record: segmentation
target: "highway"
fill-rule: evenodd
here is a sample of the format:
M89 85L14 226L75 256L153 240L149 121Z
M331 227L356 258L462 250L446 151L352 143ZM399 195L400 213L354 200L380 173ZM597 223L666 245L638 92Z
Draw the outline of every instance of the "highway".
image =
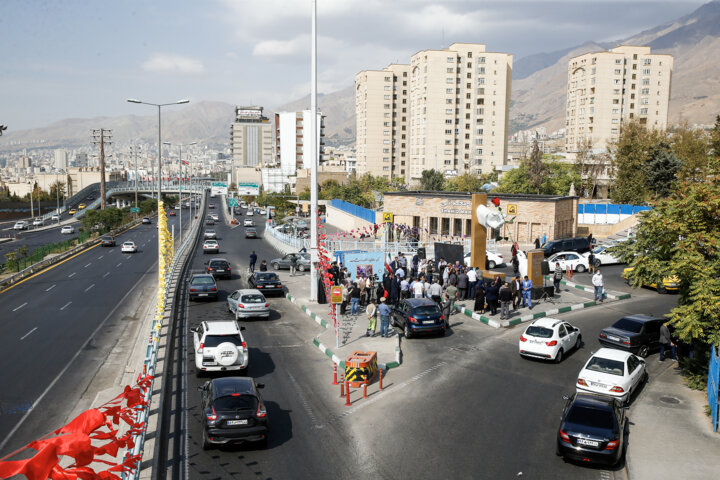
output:
M115 248L92 247L0 293L0 323L5 350L0 371L0 453L6 453L62 425L86 386L121 336L133 331L137 324L137 318L130 323L129 316L141 292L155 288L157 275L157 229L154 220L152 225L140 225L116 237L118 244ZM132 239L140 248L137 254L121 254L120 242ZM169 217L170 223L178 230L178 217ZM184 228L189 224L188 210L184 210Z

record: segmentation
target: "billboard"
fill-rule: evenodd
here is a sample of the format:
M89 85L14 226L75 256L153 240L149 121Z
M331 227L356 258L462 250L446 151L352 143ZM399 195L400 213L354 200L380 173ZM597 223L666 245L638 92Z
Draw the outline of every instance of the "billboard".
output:
M354 282L359 274L365 277L375 275L381 278L385 270L385 264L386 254L382 252L352 251L341 251L335 252L338 262L342 263L344 267L347 267L350 276Z
M456 261L460 262L460 265L464 265L464 249L463 245L435 242L434 244L435 260L439 261L440 258L444 258L449 264L455 264Z
M219 182L213 181L211 184L211 194L212 196L219 195L227 195L228 192L227 183L223 182Z
M258 196L260 193L259 185L257 183L237 182L237 195L249 195Z

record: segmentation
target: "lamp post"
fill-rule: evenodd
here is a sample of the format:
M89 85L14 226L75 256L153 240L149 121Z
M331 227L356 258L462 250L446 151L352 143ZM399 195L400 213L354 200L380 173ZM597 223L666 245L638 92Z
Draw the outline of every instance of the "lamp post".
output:
M136 147L131 146L130 149L134 157L134 173L135 195L135 208L138 208L138 174L137 159L138 151L142 147L138 146L134 146Z
M182 209L182 189L179 185L179 194L180 216L179 214L180 243L182 244L183 235L182 218L183 214ZM182 158L182 147L185 146L197 145L197 141L185 144L176 144L179 148L179 154L180 170L182 178L181 183L184 183L183 167ZM174 145L170 142L164 142L164 144L169 146Z

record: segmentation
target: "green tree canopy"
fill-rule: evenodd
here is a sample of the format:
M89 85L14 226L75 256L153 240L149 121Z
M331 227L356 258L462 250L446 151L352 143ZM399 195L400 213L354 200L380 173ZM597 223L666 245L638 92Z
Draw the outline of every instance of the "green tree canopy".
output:
M715 178L706 182L686 182L674 191L670 197L658 201L655 208L643 214L637 228L634 242L628 242L612 248L632 269L629 278L634 286L659 282L674 275L679 279L679 304L670 312L669 317L676 327L676 334L686 343L695 339L710 345L720 343L720 250L720 179Z
M614 159L612 163L614 176L610 197L615 203L641 205L646 202L648 193L646 185L646 171L651 147L658 141L659 132L649 130L635 121L623 124L617 143L613 147Z
M421 174L420 185L420 190L431 191L442 191L445 186L445 179L444 175L440 172L436 170L423 170Z
M499 186L492 191L502 193L537 194L558 195L568 195L571 185L580 183L580 177L574 165L560 162L546 162L544 169L547 173L538 187L531 181L532 176L529 172L531 167L529 161L523 161L518 168L504 173L500 179Z
M444 190L448 191L465 192L480 192L485 184L493 180L493 174L478 175L467 173L448 179L445 183Z
M674 188L677 182L677 173L682 166L681 162L667 144L663 142L659 142L652 146L648 154L646 172L645 184L649 191L656 197L667 197Z

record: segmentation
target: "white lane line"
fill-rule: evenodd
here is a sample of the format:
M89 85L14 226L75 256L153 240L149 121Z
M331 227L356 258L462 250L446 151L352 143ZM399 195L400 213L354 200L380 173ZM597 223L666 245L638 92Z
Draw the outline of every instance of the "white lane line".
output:
M87 289L86 287L85 292L89 291L91 289L96 285L94 284L90 285Z
M31 334L36 330L37 330L37 327L35 327L32 329L22 337L21 336L20 340L23 340Z
M73 272L72 274L68 275L68 278L71 278L77 273Z
M91 262L86 265L85 265L84 269L85 268L89 267L92 263Z
M61 311L68 307L72 302L71 300L70 302L69 302L59 309L61 310Z
M118 263L116 266L116 268L121 266L122 264L123 263Z
M102 255L98 257L98 260L102 259L103 257L104 259L104 255Z
M46 288L46 292L47 292L53 289L56 285L57 284L53 284L52 286L47 289Z
M107 273L103 275L103 278L107 277L110 273L111 272L105 272Z
M13 308L13 312L14 312L22 308L27 305L27 302L23 303L23 304L19 306L14 309Z

